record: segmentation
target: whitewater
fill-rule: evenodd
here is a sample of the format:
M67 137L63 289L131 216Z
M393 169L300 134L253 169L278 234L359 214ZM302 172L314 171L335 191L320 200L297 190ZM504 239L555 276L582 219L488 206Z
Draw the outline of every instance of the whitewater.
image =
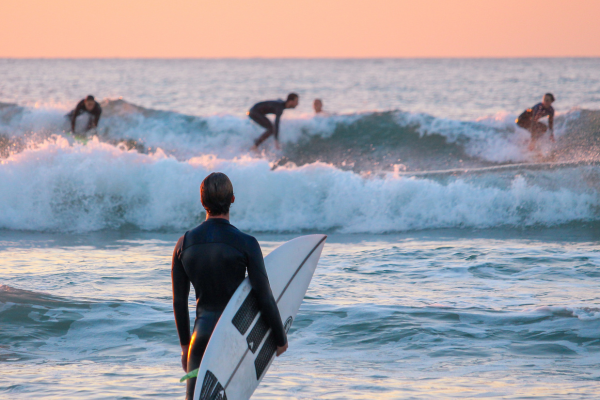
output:
M0 268L0 398L183 398L170 289L170 256L180 234L204 221L198 186L209 172L220 171L231 177L236 197L230 216L235 227L257 236L265 255L285 241L308 232L329 234L320 265L290 335L290 351L276 363L253 398L344 399L389 398L593 398L600 387L600 301L596 292L600 279L600 59L391 60L0 60ZM281 125L282 150L275 150L271 139L256 153L248 150L262 131L245 114L256 101L285 97L291 90L300 94L300 107L284 112ZM527 150L529 134L513 123L521 111L536 104L547 91L556 94L555 144L545 138L534 153ZM94 94L104 108L99 126L85 144L69 135L66 115L84 95ZM313 115L312 99L322 98L326 115Z

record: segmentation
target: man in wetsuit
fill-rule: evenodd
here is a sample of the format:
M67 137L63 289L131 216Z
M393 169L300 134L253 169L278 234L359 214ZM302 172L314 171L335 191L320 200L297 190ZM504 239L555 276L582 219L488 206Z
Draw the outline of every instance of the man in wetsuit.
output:
M86 132L93 128L97 128L102 111L102 110L98 102L97 103L92 95L88 95L87 97L79 102L74 110L70 112L67 116L71 122L71 131L75 134L75 123L78 116L85 112L89 113L90 117L86 128Z
M517 125L528 130L531 134L531 141L529 147L530 151L534 150L536 142L545 134L548 128L550 129L550 141L555 142L553 126L554 112L552 105L555 99L552 93L546 93L541 102L537 104L533 107L524 111L516 120ZM543 123L539 122L540 118L548 116L548 127Z
M262 315L270 326L275 336L278 356L287 350L287 338L276 303L271 290L259 244L255 238L241 232L229 223L229 207L235 200L232 184L227 176L221 173L212 173L204 179L200 188L202 204L207 213L207 218L202 224L184 234L178 241L175 247L172 260L172 274L173 304L176 324L182 351L182 367L186 373L198 368L211 335L224 309L237 288L245 278L246 270L253 289L258 299ZM190 338L190 325L188 309L188 299L190 288L190 283L194 286L197 306L193 333ZM197 378L187 379L186 399L192 400Z
M249 110L248 114L250 118L261 126L267 130L256 140L252 150L256 150L260 144L266 140L269 136L274 135L276 149L280 149L278 137L279 131L279 124L281 116L284 110L290 108L295 108L299 102L299 96L295 93L290 93L288 96L286 101L280 100L266 101L257 103ZM275 114L275 121L274 125L266 116L268 114Z

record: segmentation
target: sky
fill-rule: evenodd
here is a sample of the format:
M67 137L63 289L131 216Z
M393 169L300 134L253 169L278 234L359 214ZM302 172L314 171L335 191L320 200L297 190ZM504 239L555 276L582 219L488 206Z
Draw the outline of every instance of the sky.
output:
M325 0L216 0L0 0L0 57L17 58L246 58L252 57L283 58L465 57L600 57L600 0Z

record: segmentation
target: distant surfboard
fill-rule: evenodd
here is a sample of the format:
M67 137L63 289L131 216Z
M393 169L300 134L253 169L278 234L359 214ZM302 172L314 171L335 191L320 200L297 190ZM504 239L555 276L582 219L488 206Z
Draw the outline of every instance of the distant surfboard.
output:
M274 337L270 328L261 316L257 299L253 292L247 277L235 292L224 311L209 341L198 372L194 400L247 400L253 394L275 357L276 345ZM276 300L285 329L289 331L314 273L327 236L323 235L309 235L297 238L282 245L265 257L265 264L273 294Z
M473 174L482 174L498 172L527 170L531 171L548 170L585 166L596 166L600 165L600 162L596 161L577 161L575 162L552 162L530 163L521 163L501 165L488 167L468 168L460 168L444 170L417 171L413 172L405 172L399 173L399 176L412 177L430 177L455 176Z

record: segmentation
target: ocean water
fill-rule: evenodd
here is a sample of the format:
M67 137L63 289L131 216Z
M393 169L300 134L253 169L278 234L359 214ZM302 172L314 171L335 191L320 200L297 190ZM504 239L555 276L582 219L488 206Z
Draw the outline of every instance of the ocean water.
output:
M10 399L47 398L76 399L183 398L184 390L170 296L170 257L177 237L204 219L197 188L206 174L218 170L231 176L236 196L231 223L257 236L265 254L284 242L303 233L328 233L324 253L290 336L290 350L275 362L253 398L344 399L536 398L551 399L596 398L600 386L600 59L498 59L494 60L0 60L0 266L0 397ZM269 140L258 155L247 150L261 131L244 114L255 101L285 96L290 90L300 93L300 107L284 112L281 126L282 151L276 151ZM528 152L528 133L514 126L514 118L549 90L556 95L556 144L543 139L536 151ZM98 129L85 145L68 135L64 115L89 92L100 100L104 110ZM313 116L311 102L322 97L327 115Z

